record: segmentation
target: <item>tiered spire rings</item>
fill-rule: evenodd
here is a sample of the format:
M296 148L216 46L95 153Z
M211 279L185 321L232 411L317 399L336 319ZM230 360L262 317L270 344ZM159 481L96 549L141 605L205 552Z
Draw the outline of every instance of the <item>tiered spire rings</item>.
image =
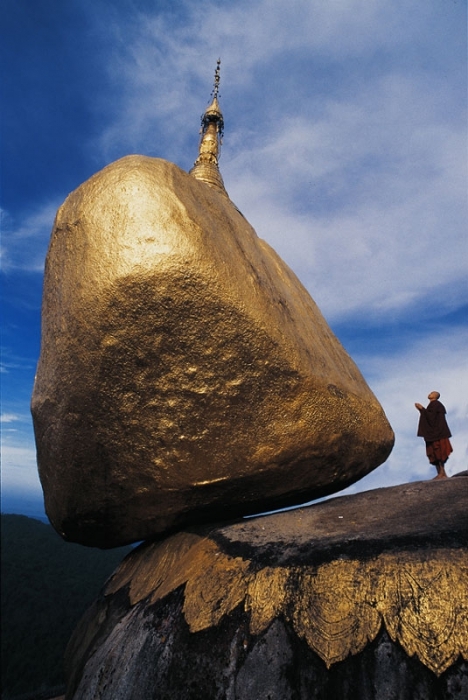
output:
M224 128L224 119L218 103L218 97L220 77L220 66L221 60L218 58L214 79L214 84L212 92L212 102L205 111L201 118L201 137L199 147L199 154L190 173L194 177L206 183L221 192L227 196L222 177L219 170L218 164Z

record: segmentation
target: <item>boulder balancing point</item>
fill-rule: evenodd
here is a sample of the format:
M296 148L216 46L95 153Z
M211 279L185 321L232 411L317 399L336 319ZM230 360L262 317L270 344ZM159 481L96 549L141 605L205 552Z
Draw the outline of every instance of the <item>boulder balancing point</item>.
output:
M295 505L341 490L387 460L395 437L382 409L354 363L329 328L313 300L290 269L257 234L227 196L218 167L219 145L223 122L215 85L214 99L203 116L200 152L191 174L164 160L136 155L125 157L103 169L70 194L57 213L46 261L42 315L42 344L32 401L39 471L47 515L58 532L66 539L91 546L114 547L172 531L187 524L233 517Z

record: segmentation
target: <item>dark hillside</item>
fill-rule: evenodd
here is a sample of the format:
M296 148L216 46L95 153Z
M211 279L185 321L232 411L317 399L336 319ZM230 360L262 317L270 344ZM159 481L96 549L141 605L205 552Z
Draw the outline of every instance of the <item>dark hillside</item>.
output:
M106 580L130 549L126 547L104 551L65 542L55 532L51 526L26 516L1 514L1 678L2 700L6 700L28 692L43 690L63 684L62 660L66 644L75 626Z

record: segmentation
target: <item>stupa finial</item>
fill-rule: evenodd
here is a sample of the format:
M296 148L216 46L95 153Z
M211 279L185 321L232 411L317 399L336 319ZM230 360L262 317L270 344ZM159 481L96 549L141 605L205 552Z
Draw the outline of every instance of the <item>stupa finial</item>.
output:
M220 69L221 59L218 59L217 62L214 79L214 85L212 93L213 98L217 99L219 90L220 76Z
M224 119L218 101L220 77L220 68L221 60L218 59L215 72L213 89L211 94L212 98L211 104L207 108L201 118L201 135L199 147L199 154L189 174L202 181L221 192L227 196L222 177L220 173L218 165L223 134L224 132Z

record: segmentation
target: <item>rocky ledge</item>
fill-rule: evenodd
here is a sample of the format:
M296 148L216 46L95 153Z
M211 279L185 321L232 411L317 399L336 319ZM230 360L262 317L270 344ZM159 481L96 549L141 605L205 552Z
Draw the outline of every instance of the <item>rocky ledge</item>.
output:
M388 700L396 698L461 699L468 695L468 479L464 477L414 483L341 497L294 510L210 526L189 528L160 541L142 544L122 562L76 630L67 650L68 700L192 699L320 700L332 697Z

